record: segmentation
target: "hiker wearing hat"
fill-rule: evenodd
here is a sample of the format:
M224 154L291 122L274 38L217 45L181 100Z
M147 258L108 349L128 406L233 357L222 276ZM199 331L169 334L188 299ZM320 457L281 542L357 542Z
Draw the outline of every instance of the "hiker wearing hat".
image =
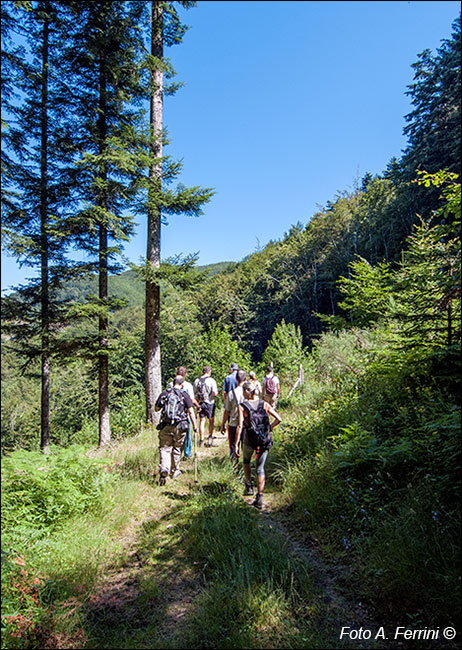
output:
M245 486L244 495L254 495L250 464L253 453L255 453L257 480L257 495L252 505L261 510L263 506L263 495L265 483L265 464L269 450L273 444L272 431L281 421L280 415L265 401L258 399L255 386L252 381L246 381L243 385L243 395L244 399L239 406L239 420L236 433L235 448L235 455L239 455L239 443L242 436L243 440L242 452L243 456L243 465L245 480ZM270 416L274 418L270 424Z
M156 411L162 411L159 423L157 427L159 431L159 452L160 456L159 475L159 484L164 486L169 475L174 479L181 475L180 466L181 455L189 425L188 416L193 424L194 431L197 431L197 424L192 401L187 392L183 390L184 376L176 375L172 387L162 392L157 399L155 406Z
M228 421L228 438L230 454L231 459L237 463L238 457L235 453L235 443L237 426L239 421L239 405L242 401L244 399L242 386L246 379L246 372L243 370L238 370L236 376L237 386L229 391L226 395L224 403L224 412L221 427L221 433L224 434L226 424Z
M239 368L237 363L232 363L230 367L230 374L225 377L223 389L223 403L225 402L226 396L228 392L237 386L236 374Z

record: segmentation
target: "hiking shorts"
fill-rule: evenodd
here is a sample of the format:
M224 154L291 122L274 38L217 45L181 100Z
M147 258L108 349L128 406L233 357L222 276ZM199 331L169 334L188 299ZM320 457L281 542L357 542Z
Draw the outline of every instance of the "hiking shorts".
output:
M264 467L268 454L268 449L256 454L256 471L257 475L261 475L265 476L265 472ZM243 464L250 464L252 455L255 450L244 442L243 447Z
M212 419L215 415L215 403L208 402L204 402L200 404L199 417L201 418L205 418Z
M266 394L266 392L263 396L263 400L268 403L271 407L275 409L277 405L278 398L276 394Z

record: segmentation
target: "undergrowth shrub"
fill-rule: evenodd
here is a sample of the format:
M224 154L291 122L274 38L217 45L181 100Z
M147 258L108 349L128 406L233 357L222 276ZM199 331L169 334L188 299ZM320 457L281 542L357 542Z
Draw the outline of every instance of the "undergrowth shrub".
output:
M34 536L47 535L48 531L58 528L69 518L77 514L97 509L101 504L101 498L107 485L115 479L107 470L107 461L86 457L83 447L74 447L45 456L37 452L16 451L2 461L2 529L10 537L19 538L24 530L33 531Z
M377 525L372 536L364 542L360 567L370 595L378 611L385 612L391 603L408 611L416 608L422 608L431 613L433 620L439 624L456 624L459 619L460 587L459 555L460 541L460 519L457 512L449 512L435 501L434 489L430 482L423 482L414 486L410 493L404 496L393 514L387 514Z
M120 439L134 435L140 431L140 422L144 420L144 401L140 392L135 390L126 391L117 399L111 410L111 431L113 438Z
M389 348L385 353L368 351L360 374L352 372L347 379L332 354L332 336L320 341L316 354L329 375L319 399L313 400L299 418L293 410L293 417L280 432L268 461L269 469L293 503L302 528L322 542L326 550L343 557L366 578L366 596L378 604L381 598L391 607L406 607L413 612L424 608L429 618L443 616L445 611L455 620L458 614L458 567L460 507L460 399L449 376L455 369L452 349L447 351L449 358L448 372L435 379L433 371L436 362L442 369L444 353Z

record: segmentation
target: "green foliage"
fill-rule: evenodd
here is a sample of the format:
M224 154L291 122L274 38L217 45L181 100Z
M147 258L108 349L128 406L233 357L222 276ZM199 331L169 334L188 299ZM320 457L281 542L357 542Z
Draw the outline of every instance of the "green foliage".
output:
M263 355L262 364L266 373L266 367L273 363L275 373L284 377L289 377L295 379L298 375L300 364L305 365L306 352L303 348L302 339L300 328L292 323L286 323L283 319L276 327Z
M2 461L2 490L4 494L2 512L2 525L12 543L18 544L25 531L33 531L33 536L40 537L48 535L50 531L63 526L66 520L75 515L94 510L101 506L101 498L107 484L113 480L112 475L106 471L105 463L85 456L81 447L75 446L69 450L62 450L46 457L36 452L19 451L13 453Z
M87 506L72 509L74 513L69 519L63 515L60 525L41 526L38 531L29 521L3 533L2 542L2 648L49 647L58 643L70 648L85 647L87 638L82 626L85 606L82 600L87 601L103 571L109 566L113 569L127 560L120 539L131 517L146 507L146 485L124 480L105 480L97 502L91 503L99 490L97 475L109 477L108 471L115 469L113 460L90 461L81 451L81 478L76 475L76 464L66 453L68 472L63 472L65 493L75 506L76 489L69 486L71 480L79 485L80 496ZM39 454L13 454L11 467L14 474L34 474L45 461ZM87 468L89 463L101 466L95 473ZM30 487L35 491L35 482L28 479L25 491ZM52 500L56 505L57 499L53 492ZM82 485L89 480L89 486Z
M303 563L291 554L285 538L280 532L262 526L256 513L246 506L239 495L242 488L230 474L230 467L214 464L201 473L202 489L198 495L190 497L181 513L181 547L196 564L204 565L205 588L192 606L186 638L187 647L266 647L270 644L275 647L298 647L302 637L307 635L314 609L306 608L306 603L314 600L312 582ZM212 616L218 602L222 610L221 617Z
M403 167L409 176L414 177L416 169L425 169L432 173L444 169L460 175L460 119L461 113L460 80L461 58L460 14L453 24L453 32L450 39L445 39L434 55L428 48L420 53L418 60L414 65L414 79L407 89L414 109L405 117L408 123L404 130L410 141L403 157Z
M360 258L350 264L350 278L341 277L337 283L344 297L339 306L350 313L354 323L360 327L367 327L382 320L390 310L390 303L392 299L390 292L392 276L389 263L379 263L373 267L366 259Z
M457 228L460 221L460 186L454 175L441 172L434 175L422 173L420 183L424 185L441 187L445 203L436 214L435 218L451 215L451 222L444 224L422 221L409 237L401 261L393 271L387 263L372 266L362 258L350 264L350 278L340 278L339 287L345 298L339 305L348 311L354 323L360 326L365 326L380 322L392 322L393 338L397 344L409 347L426 347L430 349L451 344L460 339L461 323L460 308L460 236Z
M321 391L311 391L311 408L282 432L272 453L275 474L296 506L301 526L319 539L335 556L344 555L366 579L368 596L384 609L394 602L411 610L422 608L437 620L448 615L455 621L458 615L457 606L449 595L458 591L456 564L460 507L457 494L460 488L460 399L452 348L429 355L423 347L409 351L392 351L380 335L380 330L360 336L368 344L355 347L355 333L350 331L322 336L313 353L316 371L310 381L321 383ZM441 374L436 381L436 368L454 368L448 375ZM349 361L348 365L334 357L337 350ZM406 590L406 584L412 574L415 588Z
M361 573L366 582L374 604L378 612L384 612L391 604L404 608L417 604L420 611L435 612L438 620L446 620L456 625L458 616L456 601L460 601L460 576L457 568L458 560L459 536L457 531L459 522L452 512L447 512L435 499L432 481L418 483L402 498L393 514L385 517L380 521L372 537L365 542L361 567Z
M122 326L123 320L118 319L118 326L115 330L111 346L111 353L109 357L109 369L112 385L116 390L117 395L123 394L126 391L140 389L144 380L144 331L142 326L137 325L133 318L134 314L133 310L129 310L127 316L132 319L130 330Z
M206 332L199 337L194 348L191 372L194 377L198 377L202 375L203 367L208 364L212 369L212 374L216 381L219 389L219 394L225 378L227 374L228 376L231 363L237 363L239 367L248 371L251 367L250 355L231 336L228 328L224 327L222 328L211 322Z
M111 413L111 429L115 438L120 439L131 436L139 432L144 418L145 409L143 396L140 390L125 390L120 397L113 405Z

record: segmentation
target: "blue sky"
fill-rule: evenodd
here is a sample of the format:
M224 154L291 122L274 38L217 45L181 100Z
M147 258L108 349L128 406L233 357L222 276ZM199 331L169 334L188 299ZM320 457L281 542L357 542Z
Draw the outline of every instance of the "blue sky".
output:
M393 156L399 157L407 142L402 133L406 114L412 109L405 92L413 77L412 65L424 49L435 51L452 32L451 26L459 12L459 2L451 1L224 1L206 0L189 10L181 10L182 19L191 26L182 44L168 49L167 53L185 86L174 97L165 99L164 118L171 142L165 153L184 160L180 182L214 188L216 193L200 218L174 216L162 232L162 257L199 252L198 264L240 260L272 240L280 239L293 223L309 221L313 214L341 191L352 190L365 173L381 173ZM2 288L19 283L31 274L30 270L19 270L13 260L2 255ZM136 263L145 253L145 224L138 218L137 236L125 247L125 255Z

